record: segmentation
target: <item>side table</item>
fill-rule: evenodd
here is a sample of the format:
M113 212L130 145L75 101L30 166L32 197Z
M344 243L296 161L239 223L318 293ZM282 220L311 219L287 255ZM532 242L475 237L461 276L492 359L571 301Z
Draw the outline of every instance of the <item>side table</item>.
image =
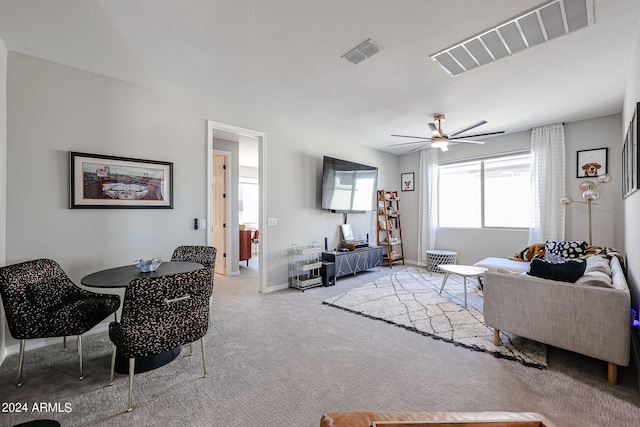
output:
M442 269L438 267L438 265L445 264L456 264L457 260L457 252L453 251L441 250L426 250L426 266L427 270L434 272L445 274L447 272Z
M467 277L479 277L484 274L487 270L487 268L474 266L460 265L454 264L452 265L441 265L439 266L445 273L440 291L438 292L441 293L444 288L448 278L451 273L456 274L464 278L464 307L467 308Z

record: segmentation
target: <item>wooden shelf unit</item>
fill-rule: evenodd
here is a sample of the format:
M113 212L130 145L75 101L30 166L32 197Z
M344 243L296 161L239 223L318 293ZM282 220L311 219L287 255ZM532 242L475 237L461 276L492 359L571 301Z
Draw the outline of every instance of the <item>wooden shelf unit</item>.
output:
M393 191L377 190L377 245L384 248L383 261L383 265L386 261L391 269L394 262L400 261L404 264L404 257L402 236L401 217L398 194L397 191Z

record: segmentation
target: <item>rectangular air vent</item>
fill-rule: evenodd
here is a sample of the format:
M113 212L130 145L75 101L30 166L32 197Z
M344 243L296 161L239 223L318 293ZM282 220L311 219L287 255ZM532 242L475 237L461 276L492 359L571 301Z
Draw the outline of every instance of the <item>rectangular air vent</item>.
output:
M353 64L357 64L377 53L384 49L381 45L370 39L362 43L341 57L346 59Z
M436 62L452 77L480 66L529 48L552 39L594 24L593 0L554 0L534 10L524 14L495 28L488 30L477 36L430 56Z

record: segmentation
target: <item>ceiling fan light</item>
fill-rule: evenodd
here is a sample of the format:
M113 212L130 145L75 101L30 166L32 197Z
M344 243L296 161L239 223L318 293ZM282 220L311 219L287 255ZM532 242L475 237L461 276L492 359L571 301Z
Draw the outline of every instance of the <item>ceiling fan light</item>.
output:
M448 147L448 138L438 136L434 136L431 141L431 147L435 148L439 148L443 151L447 151Z

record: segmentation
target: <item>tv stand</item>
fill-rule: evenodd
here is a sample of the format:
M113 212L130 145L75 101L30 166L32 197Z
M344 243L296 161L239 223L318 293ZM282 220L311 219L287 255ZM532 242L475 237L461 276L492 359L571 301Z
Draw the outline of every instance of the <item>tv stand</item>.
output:
M381 266L383 259L383 252L382 247L374 246L370 247L365 247L346 252L323 252L322 257L323 261L328 262L335 263L335 278L351 274L356 274L357 272Z

